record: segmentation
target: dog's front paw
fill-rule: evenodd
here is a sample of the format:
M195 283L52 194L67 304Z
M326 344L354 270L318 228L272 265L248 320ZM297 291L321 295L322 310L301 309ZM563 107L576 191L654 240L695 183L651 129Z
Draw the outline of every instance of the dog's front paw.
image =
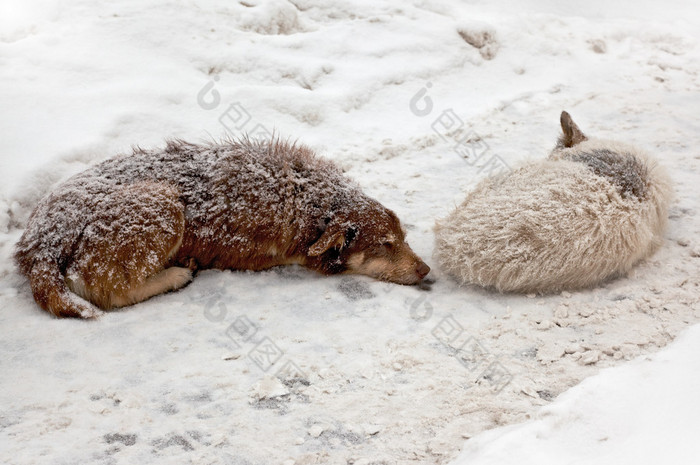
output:
M163 271L166 281L168 285L169 290L175 290L179 289L183 287L193 280L193 273L189 268L177 267L170 267Z

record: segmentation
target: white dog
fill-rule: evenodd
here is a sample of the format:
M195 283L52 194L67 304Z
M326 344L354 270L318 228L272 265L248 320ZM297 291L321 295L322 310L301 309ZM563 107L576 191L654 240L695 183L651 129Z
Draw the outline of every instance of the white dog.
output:
M523 165L506 176L482 181L450 215L436 223L436 256L443 269L463 282L494 288L503 292L547 293L592 286L606 279L626 273L639 261L650 256L662 243L672 191L669 178L655 160L635 147L612 141L589 139L580 130L566 111L560 116L563 134L548 159Z

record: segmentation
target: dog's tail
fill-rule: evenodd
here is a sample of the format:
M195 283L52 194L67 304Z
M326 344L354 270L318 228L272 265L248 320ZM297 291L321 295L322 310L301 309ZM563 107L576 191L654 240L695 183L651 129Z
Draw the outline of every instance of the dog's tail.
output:
M29 270L23 270L28 277L34 298L41 308L58 317L94 318L104 313L87 301L74 294L68 289L62 272L57 262L48 258L43 260L34 260Z

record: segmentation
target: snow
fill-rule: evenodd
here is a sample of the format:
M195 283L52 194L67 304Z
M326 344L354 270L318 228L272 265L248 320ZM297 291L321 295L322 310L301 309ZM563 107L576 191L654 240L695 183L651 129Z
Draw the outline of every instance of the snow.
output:
M700 222L698 215L700 72L700 11L695 2L447 1L213 1L125 0L109 3L5 0L0 7L0 265L0 461L21 464L48 463L451 463L464 447L471 463L519 446L519 459L536 450L543 458L558 439L559 463L617 453L621 462L656 463L661 455L676 463L691 463L694 441L680 441L698 431L695 369L699 333L694 326L669 351L650 356L700 320ZM274 132L299 140L341 166L369 194L399 214L413 250L433 267L431 289L397 286L351 276L323 277L295 266L263 272L202 272L187 288L90 321L54 320L34 304L27 284L16 271L9 257L36 203L60 181L134 145L152 149L172 137L198 142L226 136L226 129L262 134ZM558 116L565 108L587 134L636 144L660 159L674 182L676 198L662 249L623 278L590 290L545 297L504 295L458 285L442 274L432 259L434 219L446 215L492 168L545 157L559 137ZM298 374L283 389L271 381L279 371ZM611 420L608 400L617 398L620 414ZM608 431L608 441L597 441L592 424ZM456 153L456 145L466 153L483 156L477 163ZM550 405L552 418L567 419L561 428L542 412ZM533 443L531 428L542 428L544 436ZM657 441L668 446L639 457ZM655 362L628 362L649 355ZM600 388L577 395L600 381ZM681 428L688 436L668 434ZM566 392L583 380L579 391Z
M671 346L654 355L641 357L625 365L612 369L606 369L563 394L552 404L543 408L527 423L489 431L471 440L460 456L451 465L514 464L536 464L540 465L569 463L586 464L695 463L700 452L697 439L700 404L692 399L700 388L700 326L695 326L682 334Z

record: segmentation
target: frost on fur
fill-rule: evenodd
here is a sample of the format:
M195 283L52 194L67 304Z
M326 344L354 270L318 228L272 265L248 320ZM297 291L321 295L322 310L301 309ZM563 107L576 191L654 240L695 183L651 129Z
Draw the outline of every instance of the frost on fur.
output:
M365 194L332 163L316 156L309 148L277 140L255 141L246 138L207 144L192 144L182 141L170 141L164 149L146 150L136 149L133 154L111 158L71 178L39 202L16 248L15 258L21 273L28 277L36 302L55 316L94 317L102 310L129 305L186 285L192 279L192 271L205 268L259 270L281 265L300 264L324 274L357 273L401 284L417 284L430 270L408 246L399 220L393 212Z
M561 121L563 134L548 159L525 164L504 178L483 180L452 213L436 223L436 257L444 270L464 283L496 288L500 291L547 293L593 286L606 279L625 274L639 261L650 256L661 244L666 223L671 194L670 180L655 160L635 147L612 141L586 138L567 113L563 111Z

